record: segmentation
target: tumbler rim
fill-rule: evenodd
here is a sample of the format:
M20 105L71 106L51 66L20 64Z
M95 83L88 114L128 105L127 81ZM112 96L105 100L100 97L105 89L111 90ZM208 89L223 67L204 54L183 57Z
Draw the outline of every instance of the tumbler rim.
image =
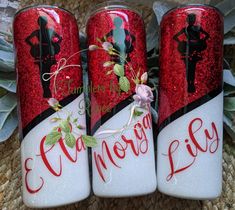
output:
M54 5L40 4L35 4L37 5L33 5L27 6L18 10L15 14L14 17L15 19L15 17L23 12L27 11L31 9L38 8L52 8L61 10L68 13L73 16L74 16L74 14L68 10L64 8Z
M203 4L197 3L199 4L184 4L177 6L174 7L169 10L163 15L162 19L171 12L178 9L183 8L192 7L190 6L201 7L206 7L216 10L223 18L224 16L224 15L217 7L207 4Z
M98 13L106 10L121 9L126 9L134 12L142 17L142 11L137 9L137 8L124 0L111 0L107 1L97 4L90 9L87 14L85 19L87 20L85 22L87 23L90 18L91 17Z

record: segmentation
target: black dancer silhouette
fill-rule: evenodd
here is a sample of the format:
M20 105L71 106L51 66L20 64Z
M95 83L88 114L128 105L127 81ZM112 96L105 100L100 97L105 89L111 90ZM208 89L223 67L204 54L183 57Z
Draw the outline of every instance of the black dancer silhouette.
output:
M115 50L119 52L120 56L121 57L116 56L112 56L113 61L114 61L119 64L124 66L127 60L128 63L130 60L130 53L134 50L133 43L135 40L135 38L128 30L121 27L123 23L123 21L120 17L116 17L114 20L114 24L115 28L113 29L108 33L107 33L105 37L108 38L108 37L112 37L112 42L111 42ZM104 37L102 40L104 41Z
M196 15L192 13L188 14L187 18L188 26L184 28L176 34L175 34L173 38L178 42L178 51L180 52L185 63L186 69L186 74L188 86L188 92L191 93L195 92L195 83L194 85L195 77L195 73L197 62L198 62L203 59L202 56L201 52L205 50L207 46L206 40L209 38L209 34L205 31L203 30L201 26L197 25L195 25L196 19ZM178 37L184 34L187 37L186 41L181 41Z
M47 98L51 97L50 84L49 75L48 74L44 75L46 73L50 73L50 72L52 65L56 64L56 62L55 55L59 53L60 51L60 44L62 40L61 36L58 35L52 28L48 28L47 25L48 22L46 17L42 16L41 15L38 19L39 30L36 30L31 33L25 40L27 44L31 46L30 54L35 60L35 64L39 65L41 83L43 88L43 98ZM35 44L31 41L35 38L37 39L37 43ZM46 81L42 80L45 79Z

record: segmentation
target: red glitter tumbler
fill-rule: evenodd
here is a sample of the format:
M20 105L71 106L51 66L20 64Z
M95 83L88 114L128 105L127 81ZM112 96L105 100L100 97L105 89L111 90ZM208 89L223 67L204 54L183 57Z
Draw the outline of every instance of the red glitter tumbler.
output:
M204 5L189 5L173 9L164 15L161 23L160 58L160 79L159 102L159 129L157 153L157 174L159 190L164 193L178 197L197 199L211 199L220 196L222 185L222 154L223 132L223 101L222 78L223 54L223 18L220 12L215 8Z
M114 197L129 196L145 194L153 192L156 188L156 181L152 127L152 121L150 111L150 103L153 99L151 88L144 84L147 79L145 30L143 20L138 12L122 2L118 1L114 2L110 1L100 5L93 10L87 24L87 30L89 49L89 58L88 62L89 74L92 89L90 93L91 105L91 133L96 139L98 143L97 147L92 148L93 188L94 193L99 196Z
M22 176L23 184L23 201L27 206L44 208L76 202L85 198L89 195L90 191L88 161L87 150L83 144L81 135L85 133L86 129L81 130L77 128L77 122L81 127L86 125L85 119L84 96L82 92L74 94L74 89L82 86L82 72L79 51L79 40L77 24L75 19L71 13L63 9L58 8L54 6L37 6L24 8L17 13L14 20L14 42L16 53L17 87L20 128L22 138L21 147ZM79 105L84 108L79 109Z

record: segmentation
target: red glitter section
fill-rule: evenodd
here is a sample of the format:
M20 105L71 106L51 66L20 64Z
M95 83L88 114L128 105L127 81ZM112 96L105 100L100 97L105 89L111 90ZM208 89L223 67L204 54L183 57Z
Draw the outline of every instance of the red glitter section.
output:
M223 45L223 19L220 13L216 9L205 6L188 6L173 10L164 16L161 25L160 57L160 76L159 111L159 125L172 114L181 108L185 107L188 104L203 96L222 85ZM211 36L206 40L207 46L206 50L201 52L202 58L203 59L196 63L195 84L196 91L193 93L188 93L187 89L186 70L185 64L178 50L178 43L173 38L181 29L189 26L186 20L188 14L193 13L196 15L196 20L195 25L199 26ZM181 37L181 39L186 39L186 37Z
M14 41L16 53L16 66L18 78L17 79L18 86L17 87L21 119L20 125L24 128L30 122L44 111L49 108L47 98L43 98L43 91L40 78L39 68L34 59L31 55L30 52L31 47L26 43L25 39L34 31L39 29L39 26L37 22L39 16L46 16L48 21L47 27L52 29L63 38L60 44L60 52L55 56L57 64L53 65L50 72L54 72L57 68L58 61L63 58L67 59L68 58L75 53L79 51L79 44L77 23L74 17L69 13L58 8L42 7L34 7L26 10L18 14L14 21ZM53 87L54 81L54 76L50 82L50 89L53 97L60 101L70 94L73 89L82 85L82 72L80 67L69 67L59 72L56 80L57 91L56 95ZM68 61L67 65L80 65L80 55L76 54L73 58ZM69 88L69 82L70 84L70 91Z
M132 77L129 66L125 64L125 75L129 80L131 84L131 88L128 93L122 92L114 91L114 85L118 90L118 80L117 76L113 73L106 75L107 71L111 70L113 66L107 68L103 67L103 63L110 60L110 56L108 55L106 51L101 50L89 51L89 75L90 81L95 89L91 93L91 127L93 127L98 120L105 114L108 112L119 103L134 93L135 87L135 83L131 80ZM89 20L87 26L88 44L102 46L96 38L102 38L113 29L115 29L114 22L115 17L120 17L123 21L121 28L128 30L131 34L135 36L135 40L133 43L134 50L130 54L130 60L129 64L133 65L132 66L136 74L140 69L140 76L146 71L146 53L145 30L143 21L140 15L131 10L125 9L112 9L99 12L93 15ZM113 37L109 37L107 41L111 42ZM99 91L96 89L102 86Z

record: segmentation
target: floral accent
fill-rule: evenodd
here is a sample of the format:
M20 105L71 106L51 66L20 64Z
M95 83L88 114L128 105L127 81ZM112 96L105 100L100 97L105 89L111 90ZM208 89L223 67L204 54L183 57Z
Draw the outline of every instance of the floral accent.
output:
M59 104L58 100L54 98L50 98L49 100L48 98L48 104L52 107L57 106Z
M146 71L145 73L142 74L140 80L141 78L141 83L144 84L146 83L148 79L148 75Z
M152 90L149 86L142 84L138 84L140 85L136 85L135 91L136 93L133 97L133 98L137 104L141 107L143 107L152 102L153 100L153 95Z
M51 123L58 123L51 131L50 133L46 135L46 139L45 144L51 146L55 144L60 140L64 140L66 145L71 148L72 148L76 145L76 141L75 134L80 136L82 140L87 147L93 147L97 145L97 142L95 138L91 136L79 134L76 130L76 128L78 132L86 127L78 123L78 118L74 118L72 117L72 113L68 113L68 115L66 119L62 119L59 115L59 110L61 113L62 109L61 110L62 106L60 105L58 100L54 98L49 98L48 103L57 113L58 117L55 117L50 120Z
M93 46L98 46L96 49L105 51L110 55L111 59L110 61L105 61L102 66L106 68L111 67L113 68L107 70L106 75L115 74L118 78L118 83L121 91L127 92L130 90L131 86L129 79L125 75L125 71L130 71L131 75L131 80L136 84L135 91L136 93L133 98L135 102L132 106L130 111L130 115L127 123L122 128L118 129L106 129L96 133L96 137L103 134L113 134L122 132L126 129L131 126L132 119L136 117L140 117L144 112L144 110L149 110L150 104L153 100L153 96L152 89L148 86L143 84L148 81L148 76L147 71L140 76L141 69L135 70L134 69L131 64L127 59L125 55L122 54L113 47L112 43L108 42L107 39L102 39L97 38L97 40L102 46L92 45L88 47L93 49ZM120 62L114 61L113 57L119 57Z
M125 55L121 55L113 46L112 43L108 42L106 38L102 40L98 38L97 39L100 44L101 42L101 46L100 47L96 45L91 45L89 46L89 50L95 50L97 49L106 51L111 57L118 57L120 60L120 62L116 62L112 60L104 62L103 65L105 68L113 66L113 69L106 72L106 75L111 75L109 74L114 73L118 78L118 83L121 91L128 92L130 89L130 83L129 79L125 76L125 71L127 66L128 68L128 69L131 73L132 77L131 79L136 83L134 84L138 84L140 81L134 70L132 66L127 60Z
M85 129L85 126L78 124L78 118L74 118L72 117L72 113L68 113L67 118L68 119L62 119L59 115L59 113L63 111L61 105L60 105L58 100L54 98L50 98L48 101L49 106L54 109L57 113L58 117L55 117L51 119L50 120L51 123L57 123L57 126L54 127L50 133L46 135L46 139L45 144L50 146L56 144L58 141L63 140L68 147L72 148L76 145L76 141L75 134L81 138L84 144L88 147L93 147L97 145L97 142L95 138L91 136L87 135L82 135L76 131L82 131L80 130ZM79 51L75 53L66 59L67 58L63 58L59 60L56 71L48 73L44 73L41 78L45 81L48 81L54 77L54 87L55 95L57 92L56 87L56 83L57 77L60 72L60 71L65 70L71 67L80 67L80 65L74 64L67 64L70 59L71 59L78 54L85 51L89 50L91 51L99 49L100 48L96 45L90 45L89 48ZM107 47L108 50L110 46L106 44L104 47ZM70 77L66 75L66 79L70 79Z
M90 45L88 49L90 50L88 51L93 51L99 48L97 45Z
M143 111L139 111L139 110L135 108L134 111L133 115L135 116L133 117L137 117L142 115L143 113Z
M105 51L109 51L108 52L113 50L113 45L109 42L104 42L102 43L102 47Z
M58 100L54 98L50 98L48 101L49 106L51 106L55 111L59 111L62 106L60 105Z

